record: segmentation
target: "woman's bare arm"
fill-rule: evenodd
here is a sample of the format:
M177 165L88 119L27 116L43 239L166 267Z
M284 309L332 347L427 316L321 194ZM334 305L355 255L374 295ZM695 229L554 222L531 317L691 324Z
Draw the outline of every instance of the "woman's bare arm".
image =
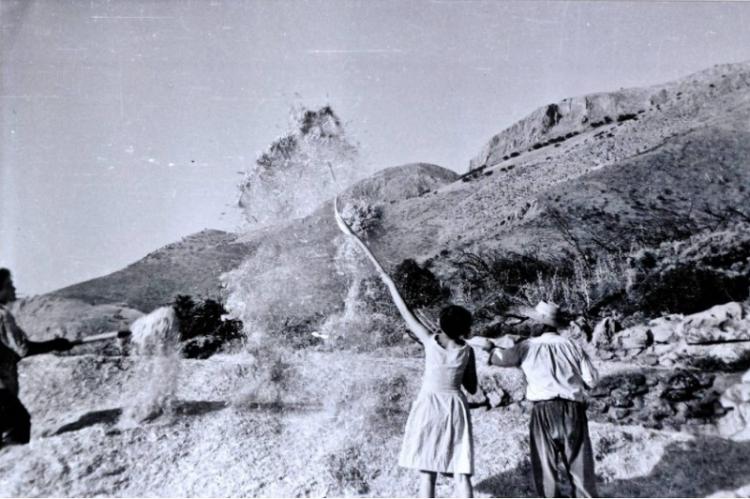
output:
M337 208L337 200L335 197L334 202L334 209L336 221L339 227L343 233L353 238L358 244L372 263L378 273L381 280L387 287L391 295L392 299L398 310L408 327L420 342L424 343L430 339L431 335L430 330L418 320L406 304L392 279L385 271L380 263L367 246L351 229L346 223L340 215Z
M475 394L477 390L478 386L478 379L476 367L476 362L474 352L472 348L468 346L469 350L469 360L465 369L463 377L462 382L463 387L471 394Z

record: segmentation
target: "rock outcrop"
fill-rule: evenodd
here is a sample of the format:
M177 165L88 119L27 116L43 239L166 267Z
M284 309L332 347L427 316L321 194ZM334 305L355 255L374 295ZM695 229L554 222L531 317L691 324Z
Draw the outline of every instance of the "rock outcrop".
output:
M746 441L750 440L750 371L747 371L743 376L740 382L730 387L722 394L720 399L722 406L729 409L729 413L719 421L718 426L721 435L727 438L740 441Z
M668 367L677 366L713 369L735 369L750 361L750 319L748 315L749 303L730 302L699 313L685 316L674 314L651 320L646 324L612 332L613 319L605 319L597 325L598 337L595 331L594 344L598 356L603 359L622 358L632 358L637 362L651 365Z
M662 113L678 113L683 119L700 115L702 103L720 100L723 96L730 95L750 84L750 64L740 65L720 65L680 80L647 88L628 89L610 93L600 93L566 99L539 108L525 118L493 137L470 163L470 169L495 165L529 151L556 144L586 131L629 122L637 123L648 114L656 111Z

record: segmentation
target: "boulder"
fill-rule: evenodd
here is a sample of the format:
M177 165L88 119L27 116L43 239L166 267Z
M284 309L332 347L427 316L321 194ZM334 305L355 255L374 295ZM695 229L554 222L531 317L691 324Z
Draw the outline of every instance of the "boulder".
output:
M525 396L526 383L523 374L519 369L511 368L501 368L490 366L484 366L482 361L478 358L477 362L480 391L483 391L487 398L491 407L503 406L514 402L518 402L524 400Z
M677 360L686 365L701 369L720 370L736 370L741 369L747 362L748 357L750 357L750 342L743 342L739 343L725 343L693 345L685 344L679 346L673 352Z
M750 371L745 373L740 382L727 389L721 396L719 400L723 407L729 409L729 413L718 422L718 429L721 436L739 441L745 441L750 440Z
M592 342L597 350L608 350L612 349L613 339L616 333L622 329L620 325L614 318L608 317L596 324L592 336Z
M654 343L661 344L668 344L677 340L677 329L682 322L683 318L682 314L672 314L652 320L647 324L653 338Z
M685 318L678 331L688 344L706 344L745 341L750 341L750 321L747 320L741 304L737 302L732 302L721 305L717 305L705 311L691 315Z
M611 392L610 397L610 403L612 407L619 408L628 408L633 407L634 404L630 394L626 389L621 388L617 388Z
M644 326L635 326L621 331L614 336L613 347L619 350L642 350L651 345L653 341L649 328Z
M671 402L679 402L693 399L695 395L701 388L701 380L693 374L688 372L679 372L669 378L667 382L666 387L662 393L661 397Z
M492 342L496 347L504 349L511 348L519 341L517 335L504 335L500 337L492 340Z

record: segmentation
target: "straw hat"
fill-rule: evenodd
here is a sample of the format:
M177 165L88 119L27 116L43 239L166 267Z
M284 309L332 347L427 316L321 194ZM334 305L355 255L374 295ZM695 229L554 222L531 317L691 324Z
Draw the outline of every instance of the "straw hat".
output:
M524 307L519 310L520 313L530 319L542 324L557 328L564 325L561 318L559 305L551 302L540 301L534 308L528 307Z

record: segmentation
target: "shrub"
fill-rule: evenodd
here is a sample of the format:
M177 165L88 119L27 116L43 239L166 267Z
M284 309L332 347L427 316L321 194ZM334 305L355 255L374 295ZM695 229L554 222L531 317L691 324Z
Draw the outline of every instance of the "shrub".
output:
M460 267L461 276L469 285L472 290L483 293L488 290L502 288L506 293L515 294L524 285L537 279L540 275L547 276L555 274L558 270L553 264L541 260L533 256L513 252L509 253L491 252L482 255L464 252L456 263Z
M407 304L414 308L427 307L434 305L446 299L449 294L447 288L443 287L440 282L430 270L422 267L413 259L406 259L397 266L393 275L396 283Z
M602 255L592 264L585 262L579 258L573 261L572 272L563 267L556 273L546 275L540 274L537 279L528 283L521 288L519 295L527 304L534 304L541 300L553 301L569 312L575 314L595 315L608 306L619 305L618 300L623 296L627 281L627 270L625 258L612 255Z
M361 200L353 203L347 203L342 210L341 215L354 232L364 239L371 237L381 227L383 212L383 207L379 204L371 204Z
M620 123L631 120L637 120L637 114L631 113L622 113L624 114L620 114L617 118L617 122Z
M695 235L683 241L662 244L656 248L640 250L632 254L628 261L628 279L627 294L632 307L653 315L664 312L675 313L694 313L728 301L745 299L748 295L748 286L750 282L750 237L747 224L739 224L735 227L720 231L709 231Z
M222 304L212 299L197 302L188 295L177 295L173 305L180 323L180 339L184 356L190 358L205 358L209 357L221 349L226 344L243 338L242 329L242 322L238 320L222 319L227 312Z
M664 312L689 314L697 312L725 302L745 299L748 295L748 277L740 274L731 274L715 269L696 267L687 264L659 270L648 275L628 288L628 296L634 307L651 314L659 314Z

